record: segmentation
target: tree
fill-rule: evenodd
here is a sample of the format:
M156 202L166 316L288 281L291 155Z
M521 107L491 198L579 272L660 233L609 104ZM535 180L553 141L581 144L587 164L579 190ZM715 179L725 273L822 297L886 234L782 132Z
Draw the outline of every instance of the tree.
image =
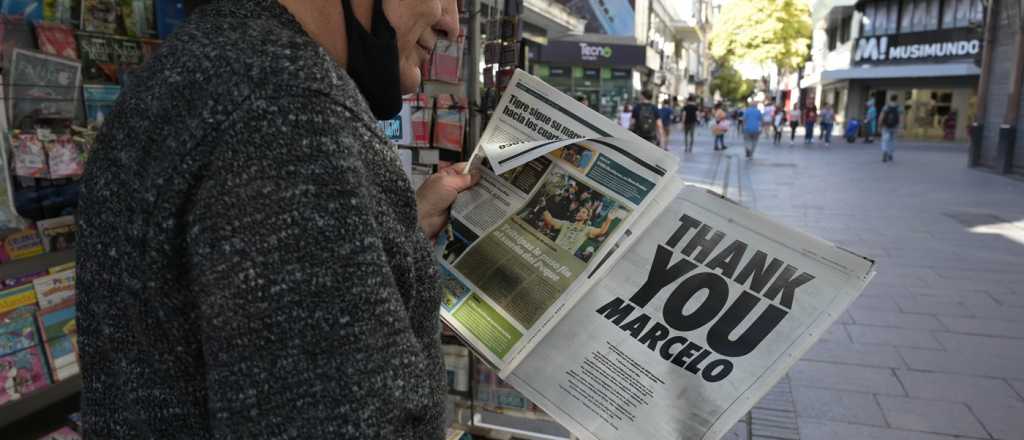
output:
M717 92L724 99L733 102L742 102L754 92L754 81L743 79L740 73L734 69L731 65L725 64L719 67L717 73L714 75L710 85L712 92Z
M802 66L809 52L812 30L810 10L804 0L732 0L725 5L713 24L713 29L709 37L710 54L721 62L735 61L755 63L764 66L772 62L781 71L793 71Z

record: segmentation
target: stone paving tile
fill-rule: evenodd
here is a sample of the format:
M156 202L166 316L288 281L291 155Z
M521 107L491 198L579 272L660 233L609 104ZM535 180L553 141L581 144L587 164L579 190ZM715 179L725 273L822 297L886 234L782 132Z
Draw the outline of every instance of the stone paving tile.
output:
M1011 385L1017 392L1021 397L1023 400L1024 398L1024 380L1013 380L1009 381Z
M722 437L723 440L749 440L748 432L749 432L746 422L741 421L735 425L733 429Z
M1011 321L1024 323L1024 310L1014 307L1009 307L985 304L971 304L969 303L964 305L973 315L979 318Z
M992 436L1001 440L1024 440L1024 402L1017 400L1007 400L983 399L969 404L973 412Z
M994 306L1001 306L1000 303L996 302L990 294L984 291L968 290L959 291L931 288L920 288L910 287L906 289L910 294L912 298L929 301L954 303L961 304L974 304Z
M913 297L907 298L896 298L894 302L898 304L899 310L905 313L936 315L956 317L974 317L973 312L963 305L957 302L944 301Z
M796 363L789 373L791 384L813 386L843 390L895 395L902 396L906 395L892 370L888 369L800 360Z
M999 293L993 293L992 295L995 300L1001 305L1014 307L1019 308L1024 308L1024 293L1019 294Z
M899 348L900 353L911 369L921 371L927 371L955 373L978 376L1001 378L1024 379L1024 369L1019 359L1012 359L998 358L993 356L987 357L981 357L968 353L959 353L920 349L906 348Z
M878 400L887 421L894 428L953 435L961 435L977 437L988 437L987 433L966 405L959 403L944 402L891 396L878 396Z
M900 312L897 302L892 299L892 295L860 295L851 306L867 310L880 310L890 312Z
M843 325L836 323L838 324L834 324L821 336L820 341L852 342Z
M948 351L962 353L1013 359L1020 359L1024 365L1024 339L986 336L968 335L944 332L932 333Z
M958 437L928 433L845 423L800 418L799 423L802 440L954 440Z
M959 333L1024 338L1024 322L1011 322L988 319L961 318L940 316L938 318L950 331Z
M794 386L793 390L797 411L800 417L805 418L846 422L879 426L887 426L880 407L872 394L816 388L801 386Z
M990 400L1009 401L1022 400L1006 381L1002 380L962 375L941 373L931 373L903 370L894 370L910 397L934 400L969 403Z
M943 347L931 332L926 330L902 329L887 327L852 325L845 325L846 330L854 343L863 344L871 344L895 346L919 348L942 349Z
M913 329L934 330L945 330L945 328L939 320L932 316L915 314L909 314L894 312L886 312L878 310L866 309L855 306L850 306L849 311L856 324L863 324Z
M803 359L854 365L861 365L877 367L902 368L906 365L897 350L891 347L869 346L832 341L819 341L804 355Z

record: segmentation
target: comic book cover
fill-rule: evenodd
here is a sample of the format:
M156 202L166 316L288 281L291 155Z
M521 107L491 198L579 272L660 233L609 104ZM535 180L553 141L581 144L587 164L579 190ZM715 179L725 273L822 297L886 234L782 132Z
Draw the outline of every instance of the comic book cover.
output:
M66 58L76 60L79 58L78 51L73 28L67 25L59 23L44 22L36 23L35 30L38 47L41 52Z
M0 289L7 289L21 286L32 283L34 279L42 277L56 272L37 272L20 275L15 276L3 279L0 279ZM68 270L67 268L62 270Z
M12 56L11 71L8 79L11 83L9 97L13 126L18 126L36 119L74 119L78 110L81 79L81 66L79 62L60 57L22 49L15 49Z
M81 436L75 431L68 427L64 427L59 430L48 434L40 438L39 440L80 440Z
M81 15L80 10L81 4L79 0L43 0L43 17L46 22L58 23L70 26L75 28L79 27Z
M40 308L46 310L50 308L74 299L75 293L75 271L66 271L38 278L33 281L33 285Z
M0 262L5 262L27 258L44 253L45 251L38 233L33 226L15 232L8 235L3 239L3 245L0 251Z
M43 353L38 345L24 350L0 357L0 405L19 399L31 392L45 387L50 384L49 375L43 357Z
M0 291L0 313L5 313L28 306L37 306L37 296L35 295L34 286L30 284Z
M83 80L88 83L103 83L118 84L119 70L141 66L145 60L144 46L141 40L94 33L79 32L77 36L79 53L82 64Z
M0 356L6 355L32 347L40 344L40 338L36 328L35 313L37 308L31 305L21 307L4 313L0 313Z
M101 126L106 117L112 110L121 90L121 86L113 85L96 85L88 84L83 86L83 90L86 112L86 117L89 127L97 128Z
M118 15L119 9L116 0L82 0L81 13L81 30L89 32L98 32L112 34L117 32L118 26Z

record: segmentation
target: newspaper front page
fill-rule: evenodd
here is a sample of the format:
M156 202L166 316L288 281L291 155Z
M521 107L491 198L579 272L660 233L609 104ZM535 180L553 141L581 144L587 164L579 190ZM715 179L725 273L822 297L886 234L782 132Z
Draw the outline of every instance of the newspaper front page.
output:
M703 189L689 186L636 239L596 284L531 349L506 380L582 439L717 439L724 435L786 372L850 304L874 273L872 261L782 226Z
M636 137L609 120L520 70L513 78L477 148L485 152L491 168L484 167L479 185L460 195L452 209L450 226L437 239L443 295L442 318L495 367L501 369L514 364L517 357L560 311L578 298L593 271L668 182L674 182L678 161L673 156Z

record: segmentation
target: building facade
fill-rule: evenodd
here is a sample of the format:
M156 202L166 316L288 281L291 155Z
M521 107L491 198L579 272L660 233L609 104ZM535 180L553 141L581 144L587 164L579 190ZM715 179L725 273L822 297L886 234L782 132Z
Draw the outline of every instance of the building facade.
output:
M969 126L974 118L982 41L981 30L985 14L981 0L875 0L817 2L814 9L815 25L811 61L806 68L800 87L806 103L812 102L818 106L831 105L836 111L839 124L851 118L864 119L868 106L874 105L879 111L894 95L903 111L901 136L908 139L965 142L969 139Z
M1018 39L1024 20L1023 6L1019 0L995 0L990 2L994 9L989 16L993 19L991 30L992 34L991 60L987 69L989 78L987 90L980 91L984 94L983 108L978 110L983 114L978 120L980 130L972 148L976 155L970 160L971 164L992 169L1000 173L1024 174L1024 150L1021 146L1024 142L1024 120L1019 109L1024 105L1024 98L1011 102L1014 85L1014 72L1023 61ZM1018 95L1021 85L1017 83Z

